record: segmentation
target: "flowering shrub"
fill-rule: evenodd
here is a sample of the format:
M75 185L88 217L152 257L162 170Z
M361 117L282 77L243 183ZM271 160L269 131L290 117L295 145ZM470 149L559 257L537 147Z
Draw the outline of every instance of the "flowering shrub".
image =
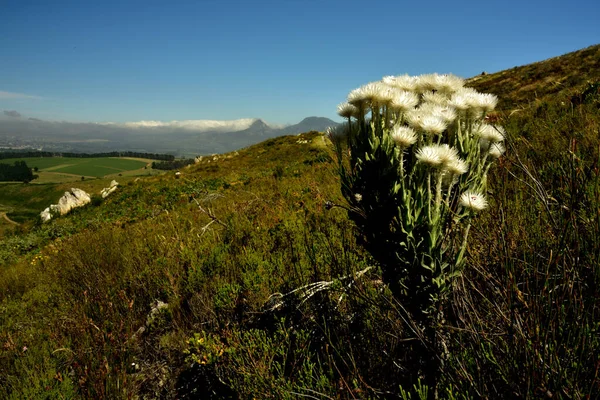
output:
M452 75L431 74L419 76L389 76L378 82L369 83L350 92L347 102L338 106L338 113L348 121L328 133L336 148L343 195L349 203L349 214L357 225L365 247L381 265L384 280L416 324L433 342L436 324L443 318L441 307L450 290L452 279L461 273L471 220L476 213L487 207L485 195L489 167L505 152L503 129L486 123L486 115L496 107L497 99L493 94L482 94L464 86L464 80Z

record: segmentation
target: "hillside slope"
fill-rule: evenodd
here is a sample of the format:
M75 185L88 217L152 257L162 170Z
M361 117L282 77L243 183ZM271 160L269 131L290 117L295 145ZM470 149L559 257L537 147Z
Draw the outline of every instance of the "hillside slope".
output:
M524 106L536 100L543 100L554 98L567 102L575 93L589 82L600 82L600 45L595 45L587 48L556 57L534 63L494 73L472 77L468 81L467 85L472 87L481 92L492 93L500 98L498 110L510 110Z
M300 135L274 138L235 152L205 157L198 163L182 170L179 177L172 173L126 182L110 197L41 226L22 225L0 241L0 398L147 398L184 399L295 398L380 399L416 397L427 391L419 377L409 377L418 367L410 358L421 333L382 283L381 272L355 235L356 228L348 217L330 141L317 131ZM501 96L499 118L507 130L509 150L489 175L489 207L472 222L467 251L468 267L452 289L453 305L446 310L444 370L440 380L440 398L600 398L597 363L600 358L600 177L597 148L600 129L600 96L591 96L581 104L563 104L565 96L577 95L598 71L583 71L580 64L598 65L597 46L554 59L472 79L469 85ZM559 86L547 85L548 76L559 81Z

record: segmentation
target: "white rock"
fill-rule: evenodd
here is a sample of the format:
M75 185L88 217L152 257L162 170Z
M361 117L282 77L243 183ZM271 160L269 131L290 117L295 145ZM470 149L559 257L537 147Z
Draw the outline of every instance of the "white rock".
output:
M91 199L88 193L78 188L72 188L70 192L66 192L59 200L58 204L50 206L40 213L40 216L43 222L47 222L52 218L53 214L57 214L64 215L74 208L80 207L90 203Z
M40 215L42 222L46 223L52 219L52 215L50 209L50 207L48 207L40 213Z
M109 186L110 187L104 188L100 191L102 198L106 198L106 197L114 192L119 184L117 181L113 180L112 180Z

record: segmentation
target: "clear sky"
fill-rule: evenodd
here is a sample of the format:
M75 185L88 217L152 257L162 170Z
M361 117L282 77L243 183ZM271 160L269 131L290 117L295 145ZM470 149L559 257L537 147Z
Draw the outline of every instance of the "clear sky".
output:
M337 120L336 107L352 88L387 75L439 72L469 77L485 71L493 72L553 57L600 42L600 0L440 1L330 1L324 0L232 1L111 1L54 1L0 0L0 110L14 110L25 116L50 120L112 122L160 120L261 118L275 124L296 123L306 116L324 116Z

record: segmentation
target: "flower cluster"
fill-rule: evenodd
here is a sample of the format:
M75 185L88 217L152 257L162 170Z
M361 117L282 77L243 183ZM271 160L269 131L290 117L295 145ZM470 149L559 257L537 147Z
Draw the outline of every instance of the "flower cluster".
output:
M411 152L419 163L430 168L435 178L447 183L470 171L478 174L480 179L467 179L472 187L461 187L465 192L482 192L488 165L504 153L504 130L500 127L487 124L484 117L494 109L499 99L493 94L480 93L473 89L464 86L464 80L451 74L428 74L419 76L386 76L381 81L369 83L351 91L346 102L338 105L338 114L349 121L342 132L354 131L369 124L369 113L373 130L389 136L400 151L401 169L406 170L408 157L402 155ZM482 207L475 207L469 202L460 202L460 206L479 212ZM334 136L340 136L340 129L330 132ZM485 198L479 195L485 205Z
M346 101L338 106L338 114L348 122L331 130L329 136L336 147L343 195L350 204L350 216L356 223L369 251L381 263L384 279L394 294L416 304L423 314L431 316L448 288L451 277L458 275L462 267L469 228L473 216L487 207L487 177L490 166L505 152L505 132L501 127L488 124L486 116L497 106L498 97L466 87L463 79L453 75L429 74L418 76L386 76L381 81L368 83L350 92Z

